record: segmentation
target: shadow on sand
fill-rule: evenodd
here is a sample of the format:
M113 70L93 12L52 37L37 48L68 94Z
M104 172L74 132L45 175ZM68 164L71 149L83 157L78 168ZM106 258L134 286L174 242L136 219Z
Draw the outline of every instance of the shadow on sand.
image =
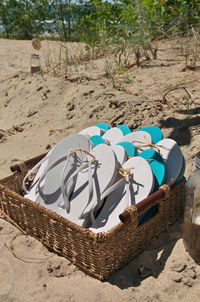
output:
M143 252L137 257L128 264L111 276L108 282L113 285L117 286L122 289L126 289L130 287L138 287L144 279L152 277L157 279L163 270L165 266L167 261L171 254L176 243L183 236L180 232L180 222L178 222L173 225L166 231L157 239ZM160 120L159 123L161 128L166 128L173 129L168 137L173 139L177 141L180 146L187 145L191 143L192 136L191 132L190 127L194 127L200 125L200 117L195 115L200 113L200 107L194 108L196 109L191 109L189 114L187 110L177 110L177 112L186 115L187 117L183 119L178 119L174 117L170 117L165 120ZM200 134L200 129L196 129ZM142 275L141 272L141 267L142 269Z
M108 281L110 284L118 286L121 289L126 289L130 287L138 287L144 279L151 277L157 279L164 268L168 259L171 254L176 243L182 236L180 232L180 223L177 223L170 227L167 231L163 232L161 236L157 239L143 252L137 257L128 264L118 271L112 275ZM145 269L141 275L141 268Z
M165 120L159 120L160 125L161 129L164 128L173 128L169 136L168 137L173 139L181 146L185 145L189 145L191 142L192 137L190 129L190 127L194 127L200 125L200 116L194 116L196 117L192 116L200 113L200 107L196 107L198 108L187 110L178 110L175 112L181 113L186 115L188 116L184 119L178 119L174 117L170 117ZM200 133L200 128L196 130Z

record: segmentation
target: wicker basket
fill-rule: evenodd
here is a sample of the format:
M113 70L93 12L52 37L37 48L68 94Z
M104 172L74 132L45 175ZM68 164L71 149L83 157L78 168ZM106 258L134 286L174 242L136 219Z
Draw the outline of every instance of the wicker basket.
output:
M27 169L21 169L16 165L12 170L16 172L9 176L0 180L0 212L24 232L34 237L50 248L62 255L87 272L101 280L108 279L110 275L129 262L147 247L151 243L153 238L157 237L160 233L167 229L169 225L179 219L183 212L185 178L178 184L174 186L170 184L163 187L135 206L130 207L123 212L120 216L121 222L106 233L98 233L96 234L73 223L51 211L27 199L22 196L22 180L29 169L45 155L43 155L25 162ZM155 205L158 204L158 211L153 217L143 224L138 225L138 215Z

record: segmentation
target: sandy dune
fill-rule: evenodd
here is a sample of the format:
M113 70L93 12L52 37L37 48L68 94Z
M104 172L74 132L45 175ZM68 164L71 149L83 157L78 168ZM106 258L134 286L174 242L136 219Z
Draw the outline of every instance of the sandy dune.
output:
M84 57L84 46L74 43L68 44L68 54L74 54L74 64L69 65L66 74L63 69L53 68L66 61L66 48L61 47L59 43L43 41L40 53L43 75L30 75L30 57L33 50L30 41L0 40L0 178L10 174L9 167L19 161L27 159L45 152L61 139L66 136L101 121L105 121L113 125L124 123L133 130L143 126L154 125L161 127L165 137L171 137L179 143L187 163L186 178L194 169L194 157L199 150L200 132L199 128L200 120L200 83L199 70L193 71L189 70L183 71L184 66L184 60L180 53L180 48L176 41L158 41L158 60L144 61L141 68L133 67L127 73L118 75L114 82L105 77L106 62L103 58L77 63L78 56ZM200 289L199 283L200 269L184 249L179 222L172 226L143 253L115 274L106 282L101 282L87 275L64 258L49 251L36 240L28 236L21 235L20 231L4 220L0 218L0 301L26 302L37 301L71 302L80 301L141 301L145 302L160 301L199 301ZM188 100L184 89L171 91L166 97L166 104L161 103L165 93L171 89L184 86L192 97ZM150 272L147 278L139 279L138 269L141 264Z

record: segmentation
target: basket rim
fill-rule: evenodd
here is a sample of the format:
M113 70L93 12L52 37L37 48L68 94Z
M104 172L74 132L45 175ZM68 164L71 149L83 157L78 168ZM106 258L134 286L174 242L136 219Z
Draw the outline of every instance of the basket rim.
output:
M11 178L24 173L25 172L17 171L5 177L0 179L0 191L4 191L6 193L10 194L15 197L23 203L25 202L33 208L43 212L50 218L52 223L58 223L60 222L66 224L71 228L82 234L91 240L98 241L102 241L106 238L113 235L115 233L124 225L129 222L133 223L131 220L131 215L136 217L135 222L135 227L138 227L138 216L150 208L154 205L159 203L165 199L165 194L164 189L160 188L155 192L151 194L146 198L141 201L137 204L133 206L127 207L121 215L120 213L120 222L116 225L107 231L103 232L94 233L90 230L82 227L73 222L42 206L29 199L24 197L16 192L8 188L6 185L2 184L7 180ZM170 188L170 193L176 188L185 184L185 177L176 185L170 184L166 185ZM123 214L125 218L123 221ZM149 206L145 206L149 203Z

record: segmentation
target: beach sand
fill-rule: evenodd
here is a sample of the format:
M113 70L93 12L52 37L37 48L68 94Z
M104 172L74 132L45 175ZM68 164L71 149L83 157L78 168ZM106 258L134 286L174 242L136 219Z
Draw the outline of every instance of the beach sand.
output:
M10 174L10 166L16 163L46 152L64 137L99 122L107 122L113 126L123 123L133 130L144 126L155 125L161 127L165 138L170 136L179 143L187 164L185 176L188 177L194 169L194 156L199 151L200 131L200 98L200 71L184 70L185 62L178 42L174 40L164 40L157 42L158 48L157 59L142 62L142 67L138 68L134 66L125 73L119 72L116 78L108 79L105 74L109 66L113 67L114 63L101 57L88 61L84 45L75 43L67 44L68 59L73 54L73 63L64 71L63 67L66 62L66 47L57 42L42 41L42 47L39 52L42 66L42 74L30 74L30 56L34 52L30 41L0 40L0 178ZM2 218L0 222L0 302L48 301L60 302L101 301L141 301L145 302L160 301L199 301L200 289L199 279L200 275L200 267L196 264L185 250L180 229L180 222L177 222L152 243L143 253L117 272L107 282L101 282L87 275L66 259L50 251L35 239L21 234L19 230ZM149 276L142 279L137 272L141 264L149 271ZM166 95L166 103L162 103L164 95L172 88L185 87L173 90Z

